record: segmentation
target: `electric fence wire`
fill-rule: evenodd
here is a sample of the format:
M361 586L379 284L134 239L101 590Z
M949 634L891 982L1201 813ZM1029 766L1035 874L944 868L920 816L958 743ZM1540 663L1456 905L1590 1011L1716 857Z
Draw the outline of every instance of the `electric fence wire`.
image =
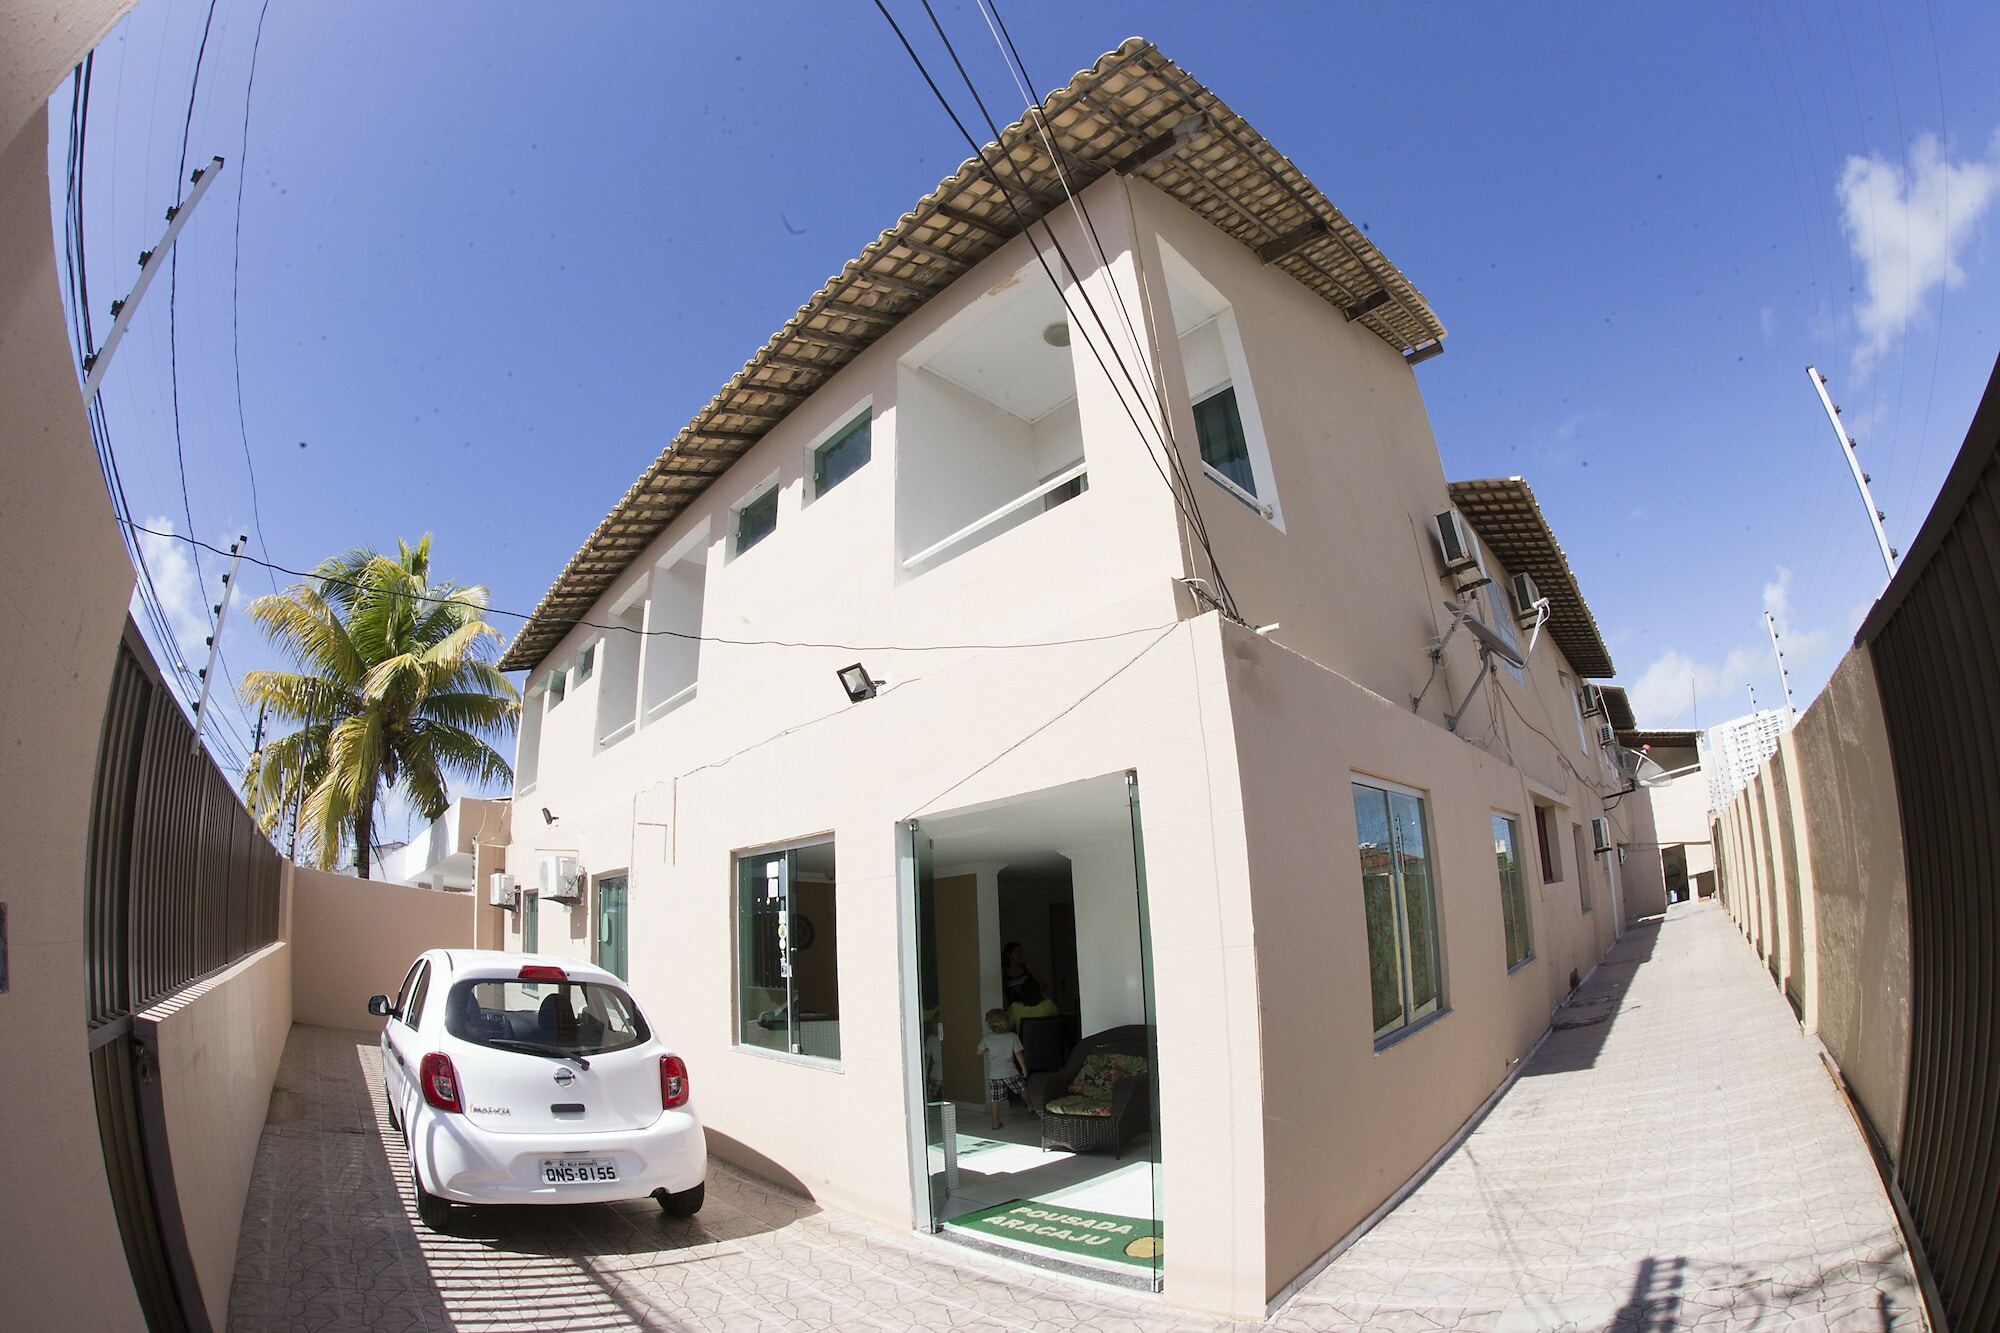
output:
M130 502L112 443L101 391L85 404L88 429L120 530L136 572L135 588L141 620L150 628L152 639L169 661L162 678L173 682L169 689L192 715L197 690L186 662L186 654L160 594L157 579L132 522ZM90 308L84 202L85 169L90 96L95 61L93 53L75 68L66 165L64 235L64 266L69 309L65 312L75 341L80 384L87 373L86 364L96 351ZM218 758L233 768L241 768L240 736L212 733L208 739Z
M1038 264L1055 290L1074 326L1080 325L1081 321L1065 290L1038 245L1033 244L1030 219L1015 199L1013 191L988 155L985 147L973 136L916 51L901 27L882 0L875 0L877 9L888 23L919 73L950 120L984 167L987 175L1000 190L1003 200L1029 237ZM1151 436L1117 383L1096 344L1086 329L1084 338L1107 381L1112 387L1156 471L1160 473L1183 517L1197 534L1206 533L1196 506L1192 507L1152 451L1151 440L1158 439L1162 449L1170 455L1176 452L1156 424ZM1072 279L1112 357L1119 365L1128 383L1143 402L1144 396L1130 370L1119 353L1114 339L1082 283L1081 278L1053 230L1044 219L1044 231ZM1212 547L1199 536L1217 584L1215 591L1220 607L1233 619L1241 619L1214 559ZM933 13L931 19L969 87L971 82ZM998 128L994 126L996 145L999 138ZM992 125L992 117L987 115L988 123Z
M168 343L172 414L177 464L185 517L190 533L196 528L191 509L181 412L178 364L177 311L179 247L176 243L169 256ZM209 1L191 75L176 175L174 204L169 216L184 204L188 151L201 74L215 13L216 0ZM194 557L198 582L205 584L198 552Z
M248 147L256 76L265 22L270 6L270 0L262 0L254 32L245 87L241 138L236 164L236 190L232 247L231 300L231 349L236 416L248 478L253 525L262 554L269 560L271 553L262 523L256 468L249 440L244 400L240 329L240 308L243 206L248 162ZM266 568L274 594L279 591L274 573Z

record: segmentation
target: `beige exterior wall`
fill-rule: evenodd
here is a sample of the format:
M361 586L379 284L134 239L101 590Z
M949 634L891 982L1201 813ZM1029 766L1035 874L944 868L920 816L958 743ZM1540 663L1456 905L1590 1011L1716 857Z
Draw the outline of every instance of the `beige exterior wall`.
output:
M1079 335L1072 344L1089 491L917 573L902 568L898 540L935 439L901 425L899 364L987 291L1042 278L1019 237L864 352L774 430L651 545L586 618L636 614L654 567L699 554L703 635L891 645L1099 639L1055 648L858 653L890 689L850 706L832 677L856 652L703 643L696 695L604 746L598 719L628 715L599 692L646 678L646 662L611 661L597 629L575 630L530 677L531 690L595 643L598 669L544 712L506 862L526 890L546 855L575 855L590 888L577 908L539 907L540 951L591 957L599 879L627 876L633 988L689 1060L713 1149L841 1207L899 1226L914 1220L908 1049L914 962L899 945L911 916L899 860L899 823L1132 769L1139 776L1160 1057L1167 1300L1249 1316L1405 1180L1481 1102L1546 1026L1550 1010L1605 952L1616 928L1605 857L1577 866L1570 831L1601 814L1612 771L1578 731L1560 653L1544 635L1522 683L1503 671L1453 736L1441 723L1478 668L1470 634L1459 635L1417 712L1447 588L1421 533L1449 498L1412 373L1390 349L1172 203L1114 176L1085 195L1112 263L1085 276L1105 312L1115 285L1157 342L1171 410L1218 551L1245 613L1285 623L1269 643L1227 628L1174 585L1192 567L1171 500ZM841 1058L836 1066L777 1056L736 1044L733 863L736 853L831 836L836 850ZM1435 791L1447 862L1446 945L1453 1012L1378 1057L1372 1048L1349 766ZM1170 250L1228 303L1236 320L1285 518L1282 530L1203 478L1166 288ZM1562 876L1547 886L1530 870L1537 959L1507 976L1489 820L1495 808L1514 813L1532 859L1532 794L1559 812ZM810 448L865 404L873 415L871 461L825 497L810 495ZM731 510L777 478L778 529L748 553L733 553ZM1328 1114L1389 1092L1413 1111L1339 1137L1331 1127L1374 1117ZM1092 253L1064 215L1055 221L1074 260ZM521 947L518 911L498 937ZM1580 868L1597 910L1579 910Z
M35 682L35 706L0 709L0 752L13 758L0 807L0 842L9 848L10 872L0 898L6 904L9 983L0 1000L0 1062L34 1075L0 1078L0 1124L13 1130L0 1143L0 1198L15 1203L0 1213L0 1308L17 1328L134 1328L141 1319L106 1186L86 1048L82 935L85 847L102 713L133 579L95 461L64 324L52 238L45 99L71 66L127 6L119 2L10 4L0 22L0 393L0 561L10 573L0 583L0 666L11 680ZM46 1185L49 1162L72 1163L72 1175L59 1191Z
M473 946L474 894L441 892L361 879L287 864L292 970L292 1009L295 1022L353 1029L379 1028L380 1021L367 1014L367 1000L374 994L394 995L415 957L427 949Z
M1567 993L1571 971L1586 974L1602 956L1606 934L1582 909L1574 883L1526 876L1534 956L1509 972L1490 818L1499 813L1518 821L1527 858L1533 861L1533 789L1520 770L1306 658L1232 630L1225 644L1251 874L1264 1086L1266 1284L1273 1293L1339 1240L1415 1173L1501 1082L1546 1029L1552 1008ZM1382 779L1423 792L1432 840L1447 1012L1400 1040L1377 1049L1372 1030L1368 952L1350 780L1355 777Z
M199 1287L199 1299L215 1329L225 1329L244 1206L280 1060L292 1021L291 947L280 941L154 1005L137 1016L138 1030L155 1052L158 1085L180 1212Z
M1871 661L1865 648L1852 649L1752 785L1720 813L1717 826L1727 908L1779 980L1796 975L1803 1024L1817 1034L1891 1154L1900 1144L1909 1061L1911 972L1907 885L1899 808L1886 730ZM1795 883L1802 939L1795 968L1785 927L1792 900L1786 877Z

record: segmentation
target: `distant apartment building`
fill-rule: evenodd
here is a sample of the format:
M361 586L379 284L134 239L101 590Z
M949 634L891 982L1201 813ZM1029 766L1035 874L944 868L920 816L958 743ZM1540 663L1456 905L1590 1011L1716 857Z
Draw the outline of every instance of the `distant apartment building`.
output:
M1762 709L1707 728L1701 742L1701 761L1708 776L1710 809L1720 809L1753 780L1762 764L1777 750L1779 739L1786 727L1786 712L1780 709Z
M1060 174L1030 124L951 176L820 289L642 472L562 572L502 662L527 674L507 872L479 890L496 943L601 962L627 977L687 1060L715 1152L840 1208L1045 1264L1157 1287L1171 1303L1253 1317L1406 1185L1505 1078L1622 929L1632 815L1598 691L1613 663L1568 562L1524 480L1447 482L1412 367L1441 347L1444 329L1418 290L1275 149L1191 76L1135 38L1047 99ZM1014 1014L1042 1114L987 1135L979 1041L992 1008Z

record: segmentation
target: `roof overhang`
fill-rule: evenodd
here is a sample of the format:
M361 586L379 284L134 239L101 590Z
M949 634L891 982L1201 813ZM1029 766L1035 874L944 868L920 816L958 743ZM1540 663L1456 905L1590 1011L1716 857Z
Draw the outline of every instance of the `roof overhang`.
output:
M1696 749L1703 733L1698 730L1620 728L1617 733L1618 743L1628 748L1639 749L1647 747Z
M1603 701L1607 720L1616 730L1623 731L1636 728L1636 718L1625 688L1614 685L1604 685L1598 688Z
M1300 282L1413 361L1441 345L1446 331L1420 292L1295 166L1215 95L1142 38L1129 39L1044 100L1046 124L1063 160L1061 171L1046 149L1040 125L1024 119L1007 127L985 157L1003 166L1004 189L980 159L970 159L823 285L676 436L575 553L499 661L505 670L531 669L541 661L645 548L728 467L860 352L1065 198L1064 171L1077 190L1114 170L1154 185Z
M1612 660L1568 561L1527 483L1519 476L1449 483L1450 500L1510 572L1531 574L1540 592L1551 603L1547 632L1580 676L1602 680L1616 675Z

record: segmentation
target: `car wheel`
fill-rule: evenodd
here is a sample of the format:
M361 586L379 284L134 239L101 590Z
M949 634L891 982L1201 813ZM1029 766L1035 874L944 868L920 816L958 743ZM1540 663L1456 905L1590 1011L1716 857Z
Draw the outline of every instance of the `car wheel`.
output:
M705 1198L705 1182L684 1191L673 1193L659 1191L656 1195L664 1214L674 1217L690 1217L701 1211Z
M447 1233L451 1207L450 1201L430 1194L425 1188L413 1161L412 1166L412 1180L419 1219L427 1229L442 1234Z

